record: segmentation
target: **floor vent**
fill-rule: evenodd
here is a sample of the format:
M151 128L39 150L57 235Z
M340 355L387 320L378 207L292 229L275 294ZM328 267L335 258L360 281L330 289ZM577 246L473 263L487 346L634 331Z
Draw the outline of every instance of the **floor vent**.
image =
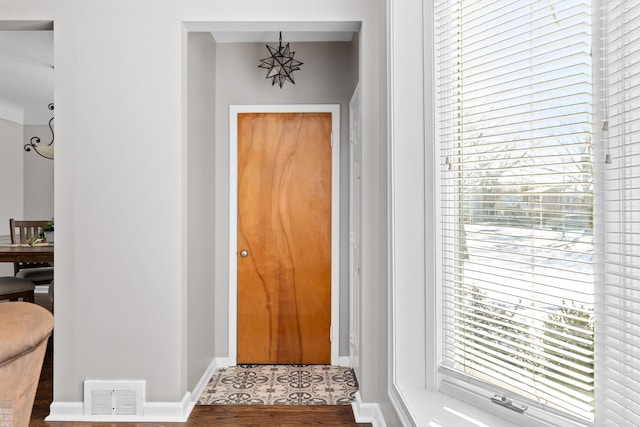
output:
M119 416L143 416L144 386L144 381L112 381L86 380L84 383L84 416L100 416L104 417Z

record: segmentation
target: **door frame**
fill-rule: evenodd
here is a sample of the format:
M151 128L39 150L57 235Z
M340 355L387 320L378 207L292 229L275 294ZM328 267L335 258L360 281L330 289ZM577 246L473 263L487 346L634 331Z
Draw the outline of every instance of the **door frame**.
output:
M361 183L360 177L362 136L361 127L361 105L360 86L358 83L349 104L349 225L349 313L349 349L350 365L356 374L356 378L361 378L360 365L360 328L361 270Z
M340 290L339 286L340 258L339 250L340 234L340 104L292 104L290 105L230 105L229 114L229 344L229 361L231 366L235 366L237 362L237 225L238 151L237 116L242 113L298 113L302 112L317 113L332 113L332 143L331 237L331 365L339 365L340 329L339 325L340 311Z

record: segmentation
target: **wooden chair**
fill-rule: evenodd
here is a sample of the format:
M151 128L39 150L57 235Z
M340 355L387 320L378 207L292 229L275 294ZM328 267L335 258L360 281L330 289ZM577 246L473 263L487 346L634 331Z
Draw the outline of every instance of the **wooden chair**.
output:
M0 277L0 300L17 301L21 299L25 302L29 302L33 303L35 295L34 296L35 287L34 283L28 280L15 277Z
M27 244L31 239L37 238L49 221L47 220L17 220L10 218L10 231L11 243ZM37 285L50 284L53 279L53 267L45 263L14 263L14 275L19 278L25 279L30 281Z

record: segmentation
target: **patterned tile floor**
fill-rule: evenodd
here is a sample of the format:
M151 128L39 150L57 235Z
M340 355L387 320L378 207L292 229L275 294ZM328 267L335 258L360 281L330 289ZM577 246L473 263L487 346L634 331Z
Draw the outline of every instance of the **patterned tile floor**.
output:
M349 368L324 365L240 365L217 370L211 378L197 404L204 405L334 405L350 404L355 398L355 394L358 389L358 384L353 370Z

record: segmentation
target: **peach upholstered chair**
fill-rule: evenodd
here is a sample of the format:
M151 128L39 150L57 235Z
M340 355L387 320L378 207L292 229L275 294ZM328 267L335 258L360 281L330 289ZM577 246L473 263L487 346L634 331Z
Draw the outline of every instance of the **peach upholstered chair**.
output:
M49 311L35 304L24 302L2 302L0 306L0 416L0 425L9 425L16 427L27 427L29 423L47 344L53 328L53 316ZM9 419L9 424L1 423Z

